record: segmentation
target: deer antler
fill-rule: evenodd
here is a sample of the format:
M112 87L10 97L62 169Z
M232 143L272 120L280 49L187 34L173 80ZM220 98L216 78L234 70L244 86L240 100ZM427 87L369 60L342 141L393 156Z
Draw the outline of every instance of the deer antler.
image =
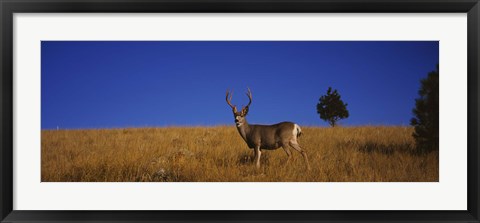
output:
M249 99L249 101L248 105L245 106L248 107L249 107L252 102L252 96L251 92L249 88L247 88L248 90L247 95Z
M230 94L230 93L227 89L226 96L226 100L227 104L234 110L235 113L237 111L236 106L235 106L231 104L232 94ZM230 95L230 99L229 97Z
M245 106L242 107L242 111L243 115L247 115L249 110L249 107L252 102L252 95L250 90L248 87L248 90L246 94L249 99L249 103Z

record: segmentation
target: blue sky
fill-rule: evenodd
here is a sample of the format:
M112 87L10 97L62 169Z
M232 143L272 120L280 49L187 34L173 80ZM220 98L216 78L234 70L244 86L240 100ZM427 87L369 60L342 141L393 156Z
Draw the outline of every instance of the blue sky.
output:
M226 89L234 90L232 103L240 106L249 103L245 93L248 87L252 90L253 100L247 119L249 123L270 124L282 121L292 121L304 126L328 126L316 112L316 105L321 95L326 93L329 86L338 90L350 113L350 117L338 123L344 126L367 125L409 125L421 79L434 69L439 60L439 43L435 41L102 41L42 41L41 46L41 129L56 129L104 128L217 125L234 125L233 115L225 100Z

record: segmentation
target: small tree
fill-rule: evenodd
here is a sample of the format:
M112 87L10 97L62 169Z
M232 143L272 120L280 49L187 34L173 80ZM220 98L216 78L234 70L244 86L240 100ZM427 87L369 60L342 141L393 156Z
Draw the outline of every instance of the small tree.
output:
M421 152L427 152L437 150L439 149L439 67L438 64L436 70L429 72L427 78L421 80L420 90L418 92L420 97L415 100L415 108L412 110L415 117L411 119L411 124L415 129L413 136L415 138L417 149Z
M327 121L333 128L340 119L344 119L349 117L349 113L346 107L347 105L341 100L341 96L338 94L337 90L332 91L332 87L329 87L326 95L321 96L317 105L317 112L322 120Z

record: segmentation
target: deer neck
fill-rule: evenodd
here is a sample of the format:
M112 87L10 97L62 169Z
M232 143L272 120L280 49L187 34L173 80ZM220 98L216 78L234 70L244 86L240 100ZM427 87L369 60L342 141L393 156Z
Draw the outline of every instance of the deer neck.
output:
M242 138L246 141L246 138L250 128L249 127L248 123L246 119L243 120L245 121L239 124L241 125L237 125L237 129L239 132Z

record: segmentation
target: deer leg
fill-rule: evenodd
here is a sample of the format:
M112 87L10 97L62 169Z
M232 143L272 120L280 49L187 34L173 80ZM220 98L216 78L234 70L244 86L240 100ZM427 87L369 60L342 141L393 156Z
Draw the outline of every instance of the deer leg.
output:
M260 161L261 153L260 146L258 146L254 148L255 154L255 159L256 167L259 168L260 168Z
M304 158L308 171L309 170L311 169L310 165L309 165L307 153L301 148L297 142L293 141L292 140L289 144L291 147L301 153Z
M290 161L291 157L291 151L286 145L288 144L284 144L284 146L282 146L283 149L286 153L287 154L287 158L286 162L288 163Z

